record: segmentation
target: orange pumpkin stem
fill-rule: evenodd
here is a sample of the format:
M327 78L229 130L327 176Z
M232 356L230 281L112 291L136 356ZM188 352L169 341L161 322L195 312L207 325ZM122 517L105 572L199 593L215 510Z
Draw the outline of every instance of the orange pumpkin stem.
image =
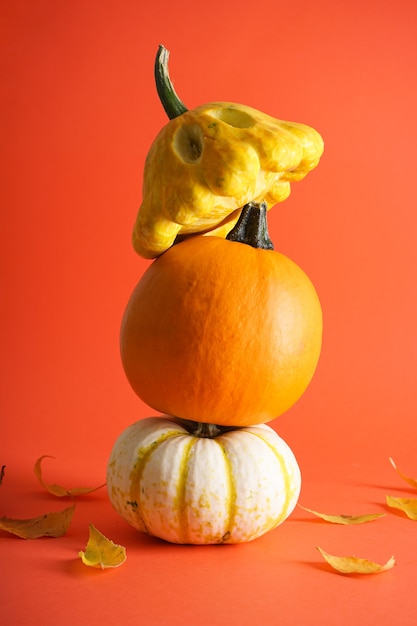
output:
M237 223L227 236L226 239L237 242L244 243L253 247L270 250L275 249L269 235L267 221L267 206L265 202L258 203L254 202L250 202L243 207Z

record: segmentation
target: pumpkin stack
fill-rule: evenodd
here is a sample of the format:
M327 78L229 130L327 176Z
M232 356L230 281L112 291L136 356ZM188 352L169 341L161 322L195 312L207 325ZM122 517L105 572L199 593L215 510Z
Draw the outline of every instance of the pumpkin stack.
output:
M107 482L111 504L128 523L139 530L171 542L195 544L239 543L253 540L279 525L290 515L298 499L301 483L300 469L290 448L267 423L289 409L302 395L313 376L321 350L322 316L319 299L311 281L294 262L273 249L267 226L267 209L288 197L291 182L300 180L317 165L324 149L320 134L306 125L280 121L247 106L230 103L211 103L189 111L175 93L168 71L168 51L161 45L156 56L155 75L159 96L170 120L152 144L145 163L143 197L134 228L133 246L141 256L153 260L135 288L126 307L121 328L121 358L128 381L139 398L162 415L143 419L127 428L116 441L108 463Z

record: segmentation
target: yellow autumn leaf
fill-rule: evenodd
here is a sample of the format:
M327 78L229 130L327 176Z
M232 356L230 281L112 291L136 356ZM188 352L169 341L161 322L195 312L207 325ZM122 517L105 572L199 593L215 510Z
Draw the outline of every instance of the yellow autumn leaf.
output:
M79 555L85 565L102 569L120 567L126 560L126 551L125 547L114 543L103 535L92 523L89 527L89 539L85 551L80 551Z
M324 520L331 523L346 525L350 525L361 524L375 520L385 515L384 513L380 513L360 515L347 515L343 514L337 515L332 515L318 512L314 510L298 505L302 509Z
M402 479L416 489L417 489L417 479L412 478L405 475L399 470L394 461L390 456L389 460L391 464L396 471Z
M75 509L75 504L59 512L50 512L34 518L26 519L16 519L5 517L0 517L0 529L25 539L35 539L41 537L61 537L66 533L71 523Z
M379 564L364 558L360 558L353 556L343 557L331 555L319 547L317 547L318 550L323 557L330 566L337 571L344 574L373 574L382 572L391 569L395 564L395 559L393 556L384 564Z
M417 499L413 498L400 498L387 495L386 498L387 505L391 508L394 508L400 510L406 514L409 519L416 521L417 519Z
M105 486L104 484L97 487L79 487L68 489L60 485L56 484L47 484L43 479L41 465L44 458L55 458L48 455L44 455L38 458L34 466L34 472L38 480L43 487L51 494L58 497L70 496L72 497L82 495L93 492Z

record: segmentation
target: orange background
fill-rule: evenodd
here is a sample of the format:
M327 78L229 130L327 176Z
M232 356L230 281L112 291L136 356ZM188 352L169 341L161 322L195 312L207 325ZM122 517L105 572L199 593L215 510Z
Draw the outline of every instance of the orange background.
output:
M291 197L270 213L270 230L276 248L296 261L314 281L323 306L325 329L322 356L314 381L297 405L272 425L294 450L304 476L300 504L330 513L387 513L381 520L358 527L339 527L314 519L299 508L280 528L252 543L239 546L173 546L135 533L112 511L104 489L78 500L74 521L65 538L27 541L0 532L0 604L3 624L51 624L243 625L413 624L416 612L417 539L413 522L385 507L385 495L411 496L411 491L388 463L391 455L405 474L416 476L417 268L415 148L417 144L417 10L414 0L329 1L184 2L7 0L1 6L2 125L1 136L1 399L0 464L7 467L0 493L0 516L30 517L69 506L41 490L31 468L42 453L56 457L44 463L45 480L70 486L97 485L104 481L106 462L115 438L130 422L153 413L135 397L123 375L118 352L119 323L130 292L148 264L134 254L129 239L141 196L142 169L149 146L166 119L153 85L153 61L159 42L171 50L170 71L180 96L189 108L214 100L239 101L282 119L307 123L321 131L327 148L318 169L294 186ZM87 542L89 522L127 549L128 559L122 568L104 572L84 567L77 555ZM393 553L398 563L390 572L368 577L346 577L331 571L315 549L317 545L337 555L354 554L384 563Z

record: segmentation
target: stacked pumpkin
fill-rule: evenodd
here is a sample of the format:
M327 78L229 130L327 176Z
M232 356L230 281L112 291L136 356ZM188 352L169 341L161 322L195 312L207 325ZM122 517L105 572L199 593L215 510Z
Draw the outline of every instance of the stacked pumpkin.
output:
M127 305L121 327L121 356L125 374L136 395L163 416L145 418L127 428L116 441L108 463L107 478L109 497L116 511L133 527L167 541L193 544L238 543L255 539L285 521L297 503L301 484L300 469L290 448L267 423L289 409L301 397L313 376L321 350L322 316L319 298L308 276L292 261L273 249L267 226L267 209L289 196L290 182L302 179L319 161L324 145L318 132L305 125L279 121L249 107L227 103L213 103L188 111L175 93L168 72L168 51L161 45L155 63L156 86L170 121L160 132L147 155L144 176L143 199L134 228L133 243L138 254L153 260L137 285Z

